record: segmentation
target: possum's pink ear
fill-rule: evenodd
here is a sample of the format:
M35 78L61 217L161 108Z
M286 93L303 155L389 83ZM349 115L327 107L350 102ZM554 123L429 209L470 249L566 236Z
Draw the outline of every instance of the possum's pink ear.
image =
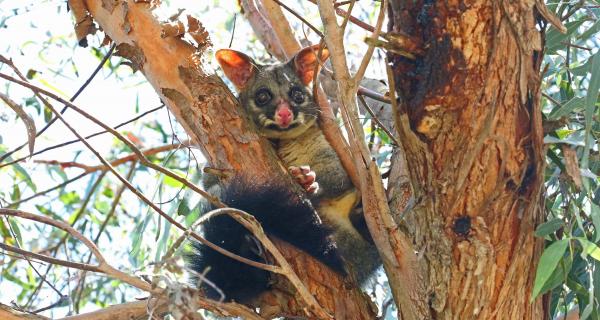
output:
M316 65L325 61L329 56L329 52L325 47L322 51L320 58L318 60L317 56L319 49L319 45L312 45L314 46L307 47L298 52L293 58L294 64L295 69L302 82L307 86L313 79Z
M221 49L216 52L215 57L229 80L235 85L238 90L243 89L254 74L256 68L252 59L243 53L234 50L226 49Z

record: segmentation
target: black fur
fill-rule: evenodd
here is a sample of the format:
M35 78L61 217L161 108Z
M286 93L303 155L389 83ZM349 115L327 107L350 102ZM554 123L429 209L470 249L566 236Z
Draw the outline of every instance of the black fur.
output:
M302 199L284 183L261 186L236 178L222 193L222 201L230 206L250 213L259 221L267 234L283 240L302 250L316 258L338 273L346 275L343 261L331 237L332 231L322 224L310 202ZM206 277L224 293L226 301L233 300L245 303L270 287L270 273L225 256L199 243L193 242L194 252L187 257L187 265L200 274L210 267ZM206 222L203 229L205 238L231 252L258 262L265 262L265 255L259 244L244 227L228 216L218 216ZM209 298L217 299L221 297L215 289L206 283L199 283Z

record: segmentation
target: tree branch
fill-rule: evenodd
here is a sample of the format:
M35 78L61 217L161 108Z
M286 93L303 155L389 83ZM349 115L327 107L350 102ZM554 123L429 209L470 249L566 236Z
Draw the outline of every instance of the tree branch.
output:
M378 169L376 163L371 159L358 116L358 107L356 103L357 83L351 79L345 57L342 28L337 24L335 11L332 3L326 0L317 0L325 32L325 40L331 53L331 61L335 77L338 82L338 93L342 114L349 125L353 138L349 140L352 153L356 155L356 164L362 187L362 202L367 225L382 258L395 301L402 319L421 319L430 317L427 302L427 296L414 248L409 240L398 228L392 217ZM380 10L387 8L384 3Z
M104 165L99 165L93 166L81 163L75 162L63 162L55 160L34 160L35 163L45 164L52 165L57 165L63 168L78 168L83 169L85 173L91 173L97 171L109 171L108 167ZM190 141L186 140L179 143L170 144L157 147L150 148L140 151L145 156L157 154L163 152L180 149L181 148L190 146ZM110 161L110 165L114 167L129 162L136 161L139 159L136 153L132 153L132 154Z
M149 284L135 277L133 277L114 268L106 262L96 245L68 224L57 220L23 211L11 209L0 209L0 215L18 217L39 222L56 227L65 231L75 238L80 241L91 251L98 261L98 266L91 265L67 261L43 255L37 254L15 247L0 243L0 248L43 261L68 267L77 269L97 272L106 274L145 291L152 292L158 292L151 288Z

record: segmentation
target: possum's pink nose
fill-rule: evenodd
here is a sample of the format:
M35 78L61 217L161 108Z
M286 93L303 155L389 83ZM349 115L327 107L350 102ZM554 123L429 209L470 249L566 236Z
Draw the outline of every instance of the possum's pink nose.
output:
M277 125L278 125L282 128L286 128L290 125L293 120L293 114L288 103L286 102L280 102L278 105L276 110L274 119Z

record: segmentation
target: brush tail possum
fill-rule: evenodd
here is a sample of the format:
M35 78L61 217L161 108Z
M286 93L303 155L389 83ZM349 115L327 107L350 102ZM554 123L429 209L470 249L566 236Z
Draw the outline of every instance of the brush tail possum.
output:
M205 179L205 187L220 194L223 202L232 207L248 212L257 218L267 235L278 237L313 256L341 275L351 275L360 283L364 283L379 266L381 262L366 226L359 204L360 197L333 148L329 145L317 123L320 111L308 87L312 81L319 63L327 59L328 51L324 49L319 59L317 45L303 49L286 63L262 66L243 53L228 49L216 51L216 58L227 77L238 90L240 103L246 110L259 133L271 141L276 153L294 178L305 190L311 202L304 201L288 187L279 185L254 185L251 179L238 177L222 190L215 179ZM271 275L266 271L251 266L225 256L199 243L193 243L194 250L187 258L188 265L199 274L208 270L200 284L209 297L247 302L269 288ZM228 216L219 216L207 221L203 230L205 238L231 252L252 260L265 263L269 260L257 240L242 226Z

